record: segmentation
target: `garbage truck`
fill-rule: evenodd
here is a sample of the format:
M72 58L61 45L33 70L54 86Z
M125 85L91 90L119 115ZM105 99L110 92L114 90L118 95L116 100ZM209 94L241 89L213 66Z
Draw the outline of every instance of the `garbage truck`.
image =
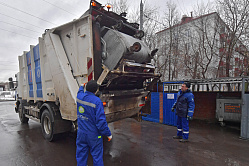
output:
M15 110L19 115L20 123L28 123L29 119L37 121L41 124L42 133L45 139L52 141L57 134L77 129L77 114L76 97L79 87L91 80L96 80L99 85L99 89L96 95L102 100L107 122L111 122L130 117L138 117L141 113L141 108L145 105L145 101L151 87L161 75L155 71L155 66L151 64L151 60L155 54L157 50L150 50L146 44L141 40L144 35L143 31L139 29L139 24L135 23L129 23L125 17L125 13L118 14L111 11L109 5L105 6L94 0L90 0L90 7L81 17L63 25L50 29L45 30L44 34L39 38L39 42L36 46L31 45L29 51L24 51L22 55L18 57L19 63L19 71L17 75L17 98Z

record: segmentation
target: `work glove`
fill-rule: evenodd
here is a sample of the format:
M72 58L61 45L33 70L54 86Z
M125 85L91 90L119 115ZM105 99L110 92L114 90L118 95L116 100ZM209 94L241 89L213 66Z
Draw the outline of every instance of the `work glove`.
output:
M192 120L194 118L191 116L187 116L187 120Z
M109 142L110 141L112 140L112 135L111 135L107 137Z
M173 108L172 106L171 111L174 112L175 110L174 106Z

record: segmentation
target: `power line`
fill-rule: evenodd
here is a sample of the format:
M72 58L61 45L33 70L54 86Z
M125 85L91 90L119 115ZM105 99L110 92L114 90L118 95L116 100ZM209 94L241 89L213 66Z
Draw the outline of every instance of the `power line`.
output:
M19 64L15 63L17 64L8 64L10 63L6 64L0 63L1 67L2 65L5 66L17 66Z
M18 66L18 63L10 64L9 63L7 64L0 63L1 66ZM12 61L12 63L13 63L13 62Z
M7 48L11 48L20 49L20 47L18 48L19 47L8 46L4 46L0 45L0 47ZM2 62L2 61L1 60L1 62Z
M9 69L5 67L10 67L12 69L19 69L19 64L0 64L2 66L0 67L2 71L2 67L5 66L4 69L8 70Z
M10 31L0 28L0 30L6 31L12 33L26 37L33 39L38 39L36 38L35 38L28 36L20 34Z
M45 0L41 0L43 1L50 4L51 5L56 7L72 15L77 16L77 15L66 10L60 7L49 2Z
M51 24L55 25L57 25L51 22L36 16L21 10L17 8L11 6L2 2L0 2L1 5L14 9L18 11L26 14L39 19L43 21L47 22Z
M40 27L29 23L15 18L4 14L2 13L0 13L0 14L13 19L21 22L24 23L28 24L41 29L43 30L45 29Z
M17 68L19 68L19 64L0 64L2 66L0 67L2 71L2 67L5 66L4 68L8 70L9 69L5 67L8 67L12 68L12 69L16 67Z
M6 70L11 71L18 71L18 68L17 70L13 69L1 69L1 71L5 70L6 72Z
M29 29L16 25L2 21L0 21L1 22L5 23L6 24L7 24L21 28L26 30L31 31L38 33L40 33L40 32Z
M77 5L77 7L81 7L79 11L79 9L75 9L77 8L73 5L69 3L65 4L68 6L69 6L72 10L73 8L75 13L76 11L82 13L82 5L85 5L85 0L84 1L80 1ZM78 4L81 3L83 4ZM84 11L83 12L84 14ZM82 14L81 13L81 15L82 15Z
M166 25L161 22L158 21L152 18L151 18L144 14L145 17L154 21L160 24L161 24L166 27Z
M0 62L9 63L16 63L16 60L15 62L13 61L2 61Z

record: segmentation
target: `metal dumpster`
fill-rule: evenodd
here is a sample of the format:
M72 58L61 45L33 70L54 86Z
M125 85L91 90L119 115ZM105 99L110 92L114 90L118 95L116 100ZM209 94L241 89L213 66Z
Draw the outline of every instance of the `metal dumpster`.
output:
M242 100L237 98L221 98L223 99L217 98L216 101L216 117L222 126L226 125L225 124L224 121L230 121L237 122L241 122L241 120Z

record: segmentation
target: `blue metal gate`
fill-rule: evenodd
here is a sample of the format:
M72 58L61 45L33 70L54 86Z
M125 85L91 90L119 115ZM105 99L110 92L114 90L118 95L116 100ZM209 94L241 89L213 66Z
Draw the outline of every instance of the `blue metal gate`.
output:
M180 81L176 82L164 82L163 85L163 92L158 92L158 83L157 86L157 92L152 92L151 95L151 114L146 117L143 117L144 121L145 120L156 122L159 122L168 125L176 126L177 124L177 117L176 113L171 111L171 109L173 105L177 99L177 93L164 93L164 91L171 91L172 89L173 88L174 90L179 88L179 84L180 86L183 82L184 81ZM175 87L171 87L167 86L167 84L174 84Z
M171 110L171 109L177 98L177 93L163 93L163 123L169 125L176 126L177 124L177 116L174 111L173 113Z
M143 120L155 122L160 123L158 122L168 125L176 126L177 122L177 114L176 116L175 112L171 112L171 109L173 105L177 98L177 93L166 93L152 92L151 95L151 114L147 115L146 117L142 117ZM163 107L162 111L163 115L161 119L160 112L160 101L164 102L163 103ZM161 98L160 95L160 94L163 94ZM163 119L161 122L160 120L163 118Z
M157 92L152 92L151 95L151 114L149 114L145 117L142 117L143 120L155 122L159 123L160 109L160 102L159 93Z

